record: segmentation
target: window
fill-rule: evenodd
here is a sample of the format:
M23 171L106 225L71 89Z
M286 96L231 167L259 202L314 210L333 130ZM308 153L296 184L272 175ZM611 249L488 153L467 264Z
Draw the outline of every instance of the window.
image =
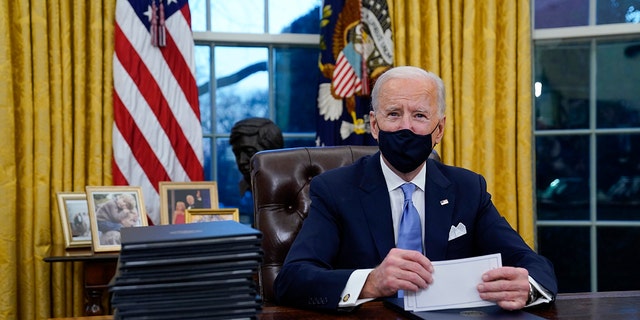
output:
M217 181L221 206L240 208L241 222L250 224L253 214L252 204L243 202L238 186L242 176L238 169L229 142L230 129L237 121L250 117L260 117L272 119L282 130L286 147L315 146L316 125L315 120L319 73L318 69L320 14L321 0L191 0L190 4L195 43L196 77L198 88L204 139L205 180Z
M640 276L636 271L640 256L632 253L640 243L640 94L640 0L534 0L534 54L535 112L534 127L535 145L537 236L539 252L552 260L555 266L561 292L629 290L640 290Z

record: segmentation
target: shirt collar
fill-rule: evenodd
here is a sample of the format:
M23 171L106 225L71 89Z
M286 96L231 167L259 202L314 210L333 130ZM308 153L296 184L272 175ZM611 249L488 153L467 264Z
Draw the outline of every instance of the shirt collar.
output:
M381 167L387 186L389 192L398 188L403 184L407 182L393 172L385 162L382 158L382 154L380 154L380 161ZM426 176L426 163L417 175L410 182L416 185L419 189L423 191L425 190Z

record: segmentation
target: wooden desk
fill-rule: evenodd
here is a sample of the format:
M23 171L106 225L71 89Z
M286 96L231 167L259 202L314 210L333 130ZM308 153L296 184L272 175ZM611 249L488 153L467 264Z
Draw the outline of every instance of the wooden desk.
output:
M554 304L547 304L530 308L526 311L547 319L555 320L560 319L578 320L583 319L598 319L617 320L640 319L640 291L621 291L618 292L584 293L572 294L560 294ZM257 319L262 320L333 319L406 319L405 317L386 307L379 300L365 304L354 312L341 314L321 312L269 305L265 305L261 312L257 315ZM104 320L113 319L110 317L82 317L78 318L62 318L70 320Z
M614 292L585 293L567 294L560 294L553 304L542 305L530 308L530 312L547 319L605 319L609 320L624 319L640 319L640 291L618 291Z
M49 256L43 260L49 262L83 262L83 277L84 285L85 307L84 314L89 316L109 314L103 304L103 298L109 282L115 274L119 252L99 253L93 253L91 249L73 249L67 250L62 246L53 246Z
M552 320L565 319L577 320L582 319L605 319L609 320L624 319L640 319L640 291L621 291L619 292L583 293L573 294L560 294L554 303L541 305L525 309L525 311L539 316L543 318ZM258 316L260 320L316 319L408 319L386 307L379 300L365 304L359 309L349 314L328 314L319 312L276 306L265 306Z

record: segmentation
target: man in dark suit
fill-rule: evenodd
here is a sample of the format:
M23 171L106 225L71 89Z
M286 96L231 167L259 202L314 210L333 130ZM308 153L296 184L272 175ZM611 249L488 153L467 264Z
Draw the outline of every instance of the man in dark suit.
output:
M415 291L426 288L433 282L433 261L463 258L496 253L501 253L503 266L486 272L477 288L481 299L495 302L504 309L513 310L553 300L557 292L556 278L551 262L534 252L499 213L492 203L483 177L468 170L446 165L427 158L435 145L441 141L445 124L445 91L443 81L436 75L414 67L395 67L379 76L372 92L371 133L379 144L380 152L360 159L352 165L328 171L314 178L310 186L311 208L274 283L276 298L279 303L308 308L333 309L350 308L375 298L395 296L400 291ZM411 198L419 216L417 249L404 249L403 214L405 203L401 186L409 182L415 189Z

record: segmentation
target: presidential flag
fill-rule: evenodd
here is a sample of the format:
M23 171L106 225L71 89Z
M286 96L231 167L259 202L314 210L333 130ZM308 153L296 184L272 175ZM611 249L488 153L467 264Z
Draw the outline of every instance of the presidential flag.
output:
M118 0L116 4L115 25L115 50L113 58L114 93L113 156L113 184L118 185L140 186L143 191L144 202L149 218L157 225L160 221L159 181L203 181L203 158L202 131L195 74L194 47L189 6L187 0Z
M370 91L375 80L379 75L393 66L393 45L391 21L386 0L324 0L320 37L320 47L321 51L319 64L322 76L319 86L318 105L318 119L316 146L342 145L376 145L375 140L371 137L369 125Z

